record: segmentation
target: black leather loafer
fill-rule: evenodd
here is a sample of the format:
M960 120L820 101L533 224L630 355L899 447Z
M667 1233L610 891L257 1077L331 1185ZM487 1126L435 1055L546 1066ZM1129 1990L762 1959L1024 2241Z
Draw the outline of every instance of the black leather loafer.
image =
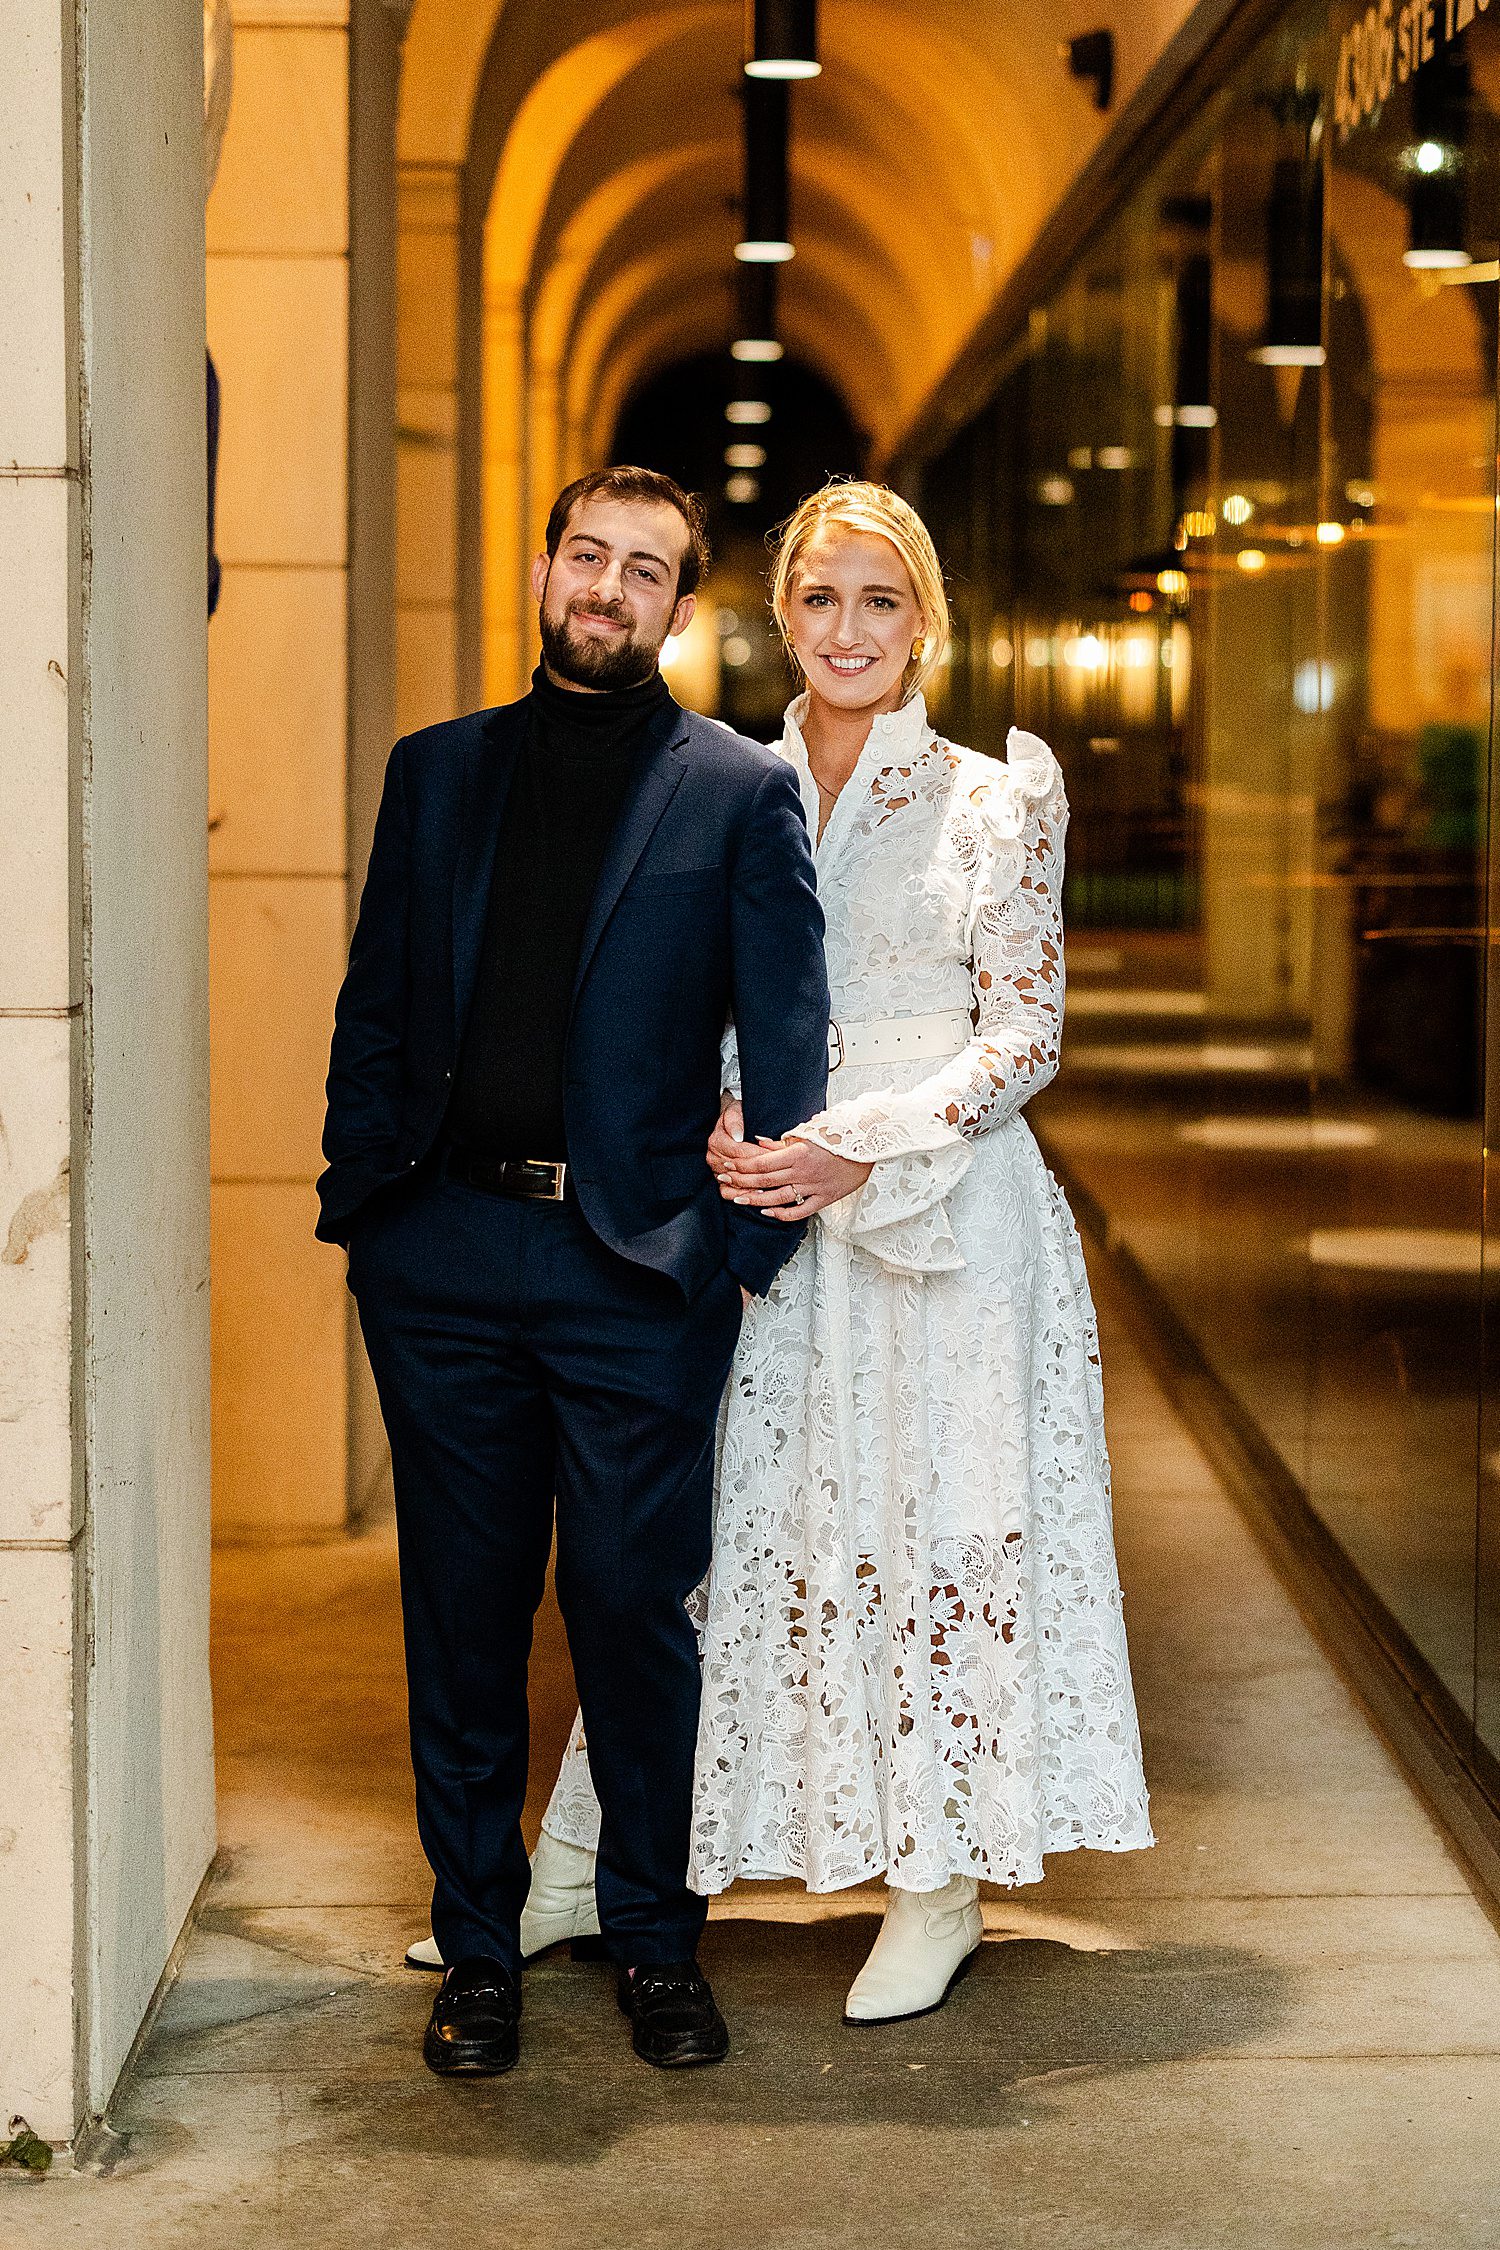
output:
M632 1972L620 1971L619 2006L631 2018L633 2051L649 2064L666 2070L721 2062L729 2052L729 2035L706 1978L694 1962L644 1965Z
M423 2054L428 2068L439 2075L494 2076L510 2071L518 2062L521 1997L517 1980L497 1961L471 1956L449 1968L436 1998L424 2037Z

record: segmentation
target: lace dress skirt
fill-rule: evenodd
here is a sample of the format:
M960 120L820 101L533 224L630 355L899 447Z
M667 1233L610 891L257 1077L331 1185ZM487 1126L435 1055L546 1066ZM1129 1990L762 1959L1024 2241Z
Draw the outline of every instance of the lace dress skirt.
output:
M877 1257L826 1214L746 1321L723 1412L713 1574L700 1594L704 1668L690 1881L699 1892L718 1893L739 1877L796 1878L823 1892L881 1877L904 1889L931 1890L959 1872L1009 1886L1039 1880L1045 1854L1085 1846L1123 1852L1152 1842L1114 1552L1096 1322L1074 1222L1025 1122L1016 1114L969 1143L968 1162L945 1200L960 1263L952 1270L902 1270L898 1246ZM574 1739L545 1822L550 1832L591 1847L599 1823L581 1738Z

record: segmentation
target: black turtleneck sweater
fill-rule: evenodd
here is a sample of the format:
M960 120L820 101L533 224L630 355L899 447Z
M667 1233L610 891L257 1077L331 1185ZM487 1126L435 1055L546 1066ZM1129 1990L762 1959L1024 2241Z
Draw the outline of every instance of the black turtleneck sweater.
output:
M462 1148L496 1157L565 1160L564 1065L573 988L585 928L606 851L636 772L648 722L670 698L659 671L636 687L594 694L557 687L539 666L532 679L528 725L503 813L476 981L448 1115L448 1136Z

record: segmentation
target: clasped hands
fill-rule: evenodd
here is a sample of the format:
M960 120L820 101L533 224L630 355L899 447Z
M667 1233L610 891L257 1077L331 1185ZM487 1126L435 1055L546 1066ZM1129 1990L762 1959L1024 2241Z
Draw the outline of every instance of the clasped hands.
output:
M744 1121L741 1103L732 1100L724 1109L708 1144L707 1162L717 1178L722 1199L738 1206L759 1209L784 1222L800 1222L858 1190L870 1176L872 1165L848 1159L792 1135L777 1141L760 1136L753 1145L743 1139Z

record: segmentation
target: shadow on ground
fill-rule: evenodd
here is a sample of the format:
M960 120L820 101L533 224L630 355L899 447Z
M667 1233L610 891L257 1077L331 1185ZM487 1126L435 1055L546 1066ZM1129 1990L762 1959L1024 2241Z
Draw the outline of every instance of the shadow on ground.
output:
M989 1938L972 1973L939 2014L897 2025L851 2028L840 2023L842 1997L879 1927L874 1915L852 1914L813 1925L739 1918L710 1925L703 1953L732 2030L733 2054L722 2068L677 2075L651 2072L632 2056L607 1967L549 1958L526 1974L522 2065L504 2080L458 2084L435 2082L420 2065L419 2040L433 1984L410 1973L382 1976L256 1939L256 1916L210 1916L205 1970L173 1992L118 2123L131 2142L123 2170L145 2169L179 2142L203 2075L284 2082L297 2077L322 2163L355 2163L379 2147L387 2160L504 2156L518 2166L592 2166L638 2129L676 2124L737 2137L763 2127L842 2126L988 2131L1045 2115L1048 2082L1231 2051L1267 2033L1281 2014L1286 1976L1260 1955L1227 1947L1161 1946L1125 1951L1077 1951L1058 1941Z

